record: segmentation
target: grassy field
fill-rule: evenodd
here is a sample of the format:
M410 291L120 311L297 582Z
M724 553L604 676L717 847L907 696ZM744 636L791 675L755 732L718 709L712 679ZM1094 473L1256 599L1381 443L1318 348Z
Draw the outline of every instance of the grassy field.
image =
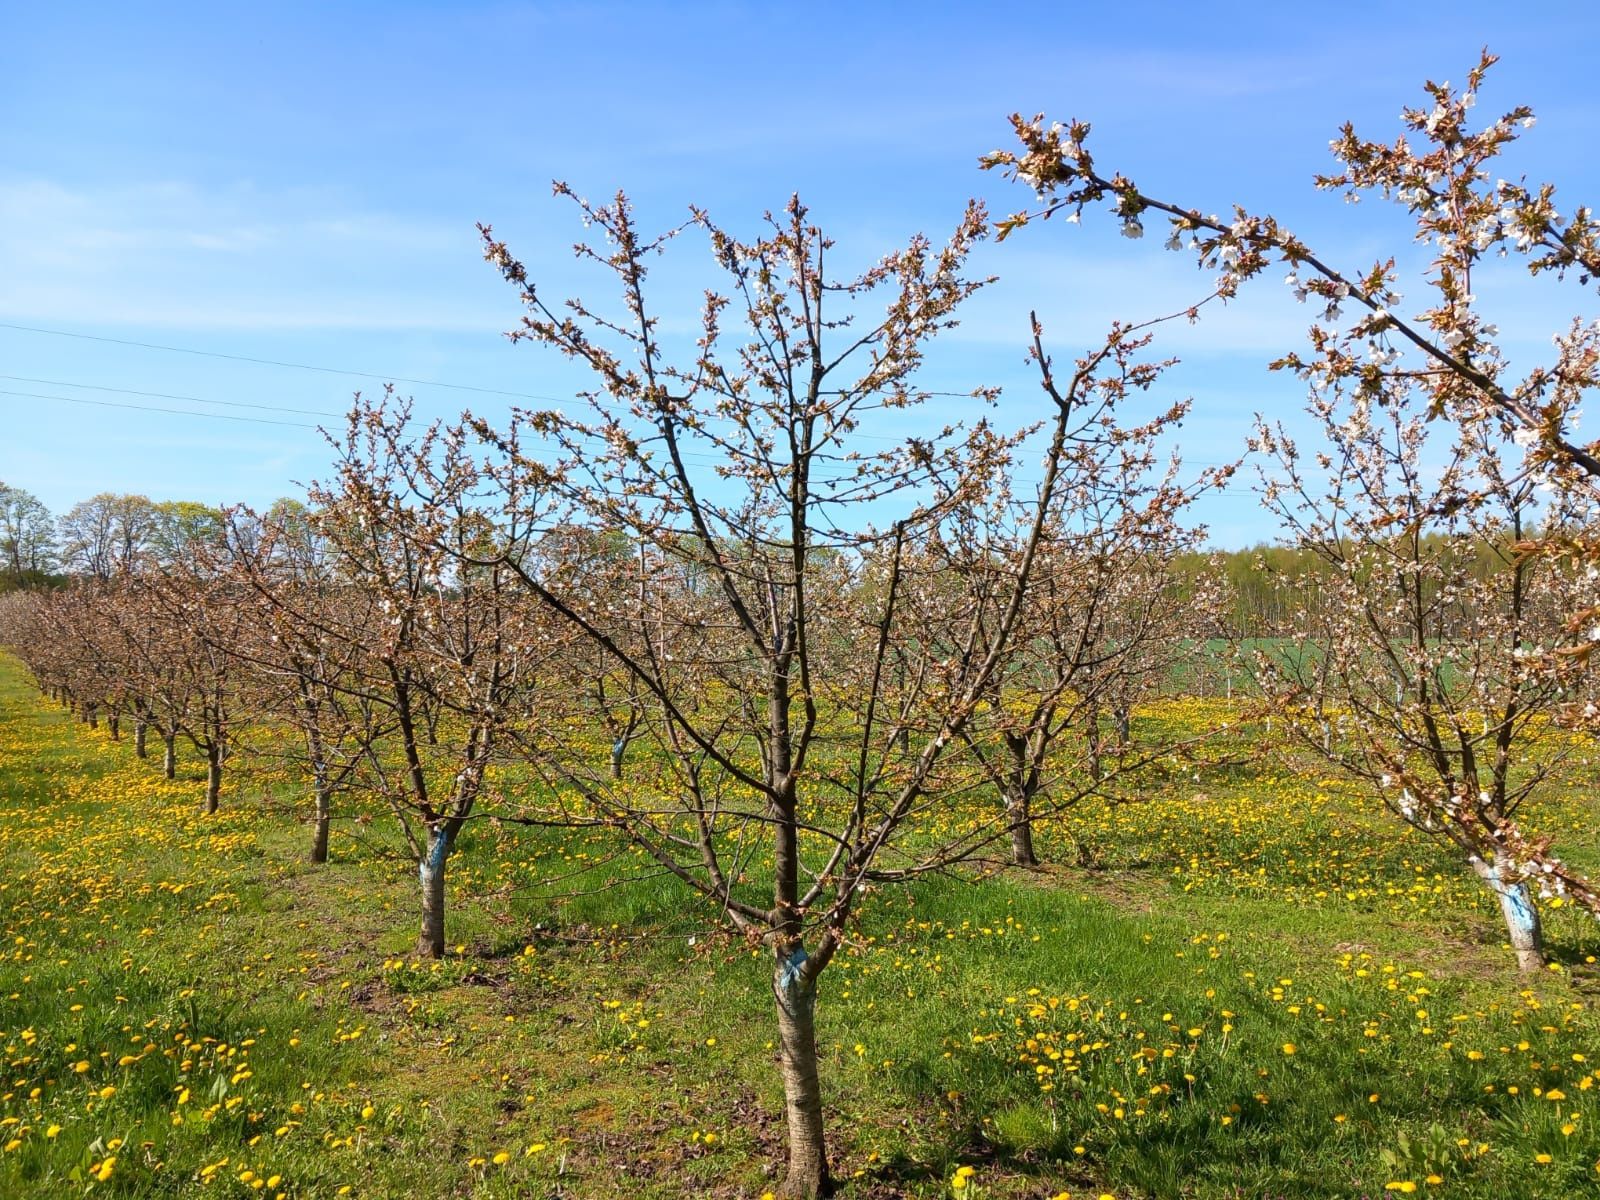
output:
M339 824L332 863L310 867L289 783L264 770L234 776L217 817L202 817L199 773L176 781L40 701L16 664L0 657L0 1196L758 1197L771 1186L782 1137L766 959L714 934L672 882L632 874L603 838L474 824L452 866L451 955L441 964L414 960L415 877L368 812ZM1600 1183L1600 1020L1594 1009L1600 936L1570 910L1546 910L1555 966L1531 982L1513 972L1487 899L1466 872L1332 781L1245 744L1242 766L1168 770L1130 802L1080 809L1042 834L1041 851L1061 866L967 882L946 879L873 897L857 940L822 980L819 1024L833 1161L849 1197L1085 1197L1542 1197L1592 1193ZM1542 801L1531 823L1556 835L1572 860L1600 866L1589 777ZM1175 702L1140 718L1198 727L1221 716L1216 702Z

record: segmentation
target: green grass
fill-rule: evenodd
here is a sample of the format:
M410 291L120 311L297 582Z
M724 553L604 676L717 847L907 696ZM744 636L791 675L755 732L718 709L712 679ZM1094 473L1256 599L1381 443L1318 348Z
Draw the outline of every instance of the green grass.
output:
M643 874L602 837L474 825L452 865L451 955L438 965L415 960L415 876L390 853L383 819L341 823L331 864L308 865L290 783L264 772L231 779L220 815L203 818L198 774L174 781L41 703L12 663L0 659L0 1120L0 1196L760 1196L782 1154L767 963L758 951L716 935L673 880ZM832 1155L849 1197L950 1196L957 1167L973 1168L959 1193L982 1197L1356 1197L1411 1182L1419 1195L1497 1198L1582 1194L1598 1181L1600 1024L1591 1008L1593 932L1567 912L1548 913L1559 969L1528 984L1511 971L1488 905L1441 851L1396 829L1337 786L1264 759L1249 766L1169 773L1130 804L1076 810L1068 819L1098 865L971 881L944 879L876 895L821 987L819 1026ZM1581 778L1537 815L1570 839L1586 828ZM1054 860L1068 859L1065 831L1046 827L1040 845Z

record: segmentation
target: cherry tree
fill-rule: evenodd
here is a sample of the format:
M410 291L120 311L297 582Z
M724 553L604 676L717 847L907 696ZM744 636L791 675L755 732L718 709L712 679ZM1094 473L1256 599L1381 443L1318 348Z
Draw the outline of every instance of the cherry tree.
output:
M321 662L310 667L319 695L325 689L378 712L340 728L359 739L372 785L387 803L418 870L422 898L418 953L436 959L445 953L446 866L464 827L495 794L490 772L508 738L531 721L556 648L524 604L509 565L524 558L536 503L514 492L520 507L490 512L481 501L481 471L468 452L464 427L414 426L408 405L387 397L356 401L343 436L335 441L337 477L309 488L314 530L332 571L345 587L365 595L315 615L303 611L303 588L264 591L285 622L303 625L293 636L326 643ZM444 714L431 726L425 715L429 709Z
M171 767L171 730L181 734L204 758L206 765L205 812L215 813L219 806L224 767L232 752L239 726L249 722L250 714L241 710L235 649L245 635L249 614L238 589L227 576L210 568L210 557L174 562L165 569L134 577L148 598L145 611L155 637L148 647L149 663L159 680L157 709L166 728L169 778Z
M1550 850L1551 839L1529 831L1519 810L1572 758L1572 740L1547 736L1566 705L1570 671L1551 670L1549 654L1563 636L1561 614L1572 611L1587 581L1575 563L1528 552L1528 541L1543 532L1591 526L1595 510L1574 490L1540 506L1534 481L1507 468L1504 446L1468 435L1437 446L1459 427L1434 423L1407 403L1401 382L1398 395L1346 398L1337 387L1314 403L1317 451L1307 455L1282 425L1261 425L1255 441L1277 463L1264 492L1298 544L1315 554L1319 568L1285 580L1296 634L1257 654L1264 691L1299 742L1364 784L1410 827L1455 849L1495 897L1520 968L1535 971L1545 962L1536 900L1575 901L1600 914L1600 893Z
M1426 303L1407 312L1396 257L1360 270L1341 268L1274 217L1238 207L1226 218L1143 192L1129 176L1100 167L1087 147L1089 124L1012 118L1020 148L993 152L982 161L1035 190L1041 206L1001 222L1002 234L1062 213L1071 222L1102 206L1136 239L1152 219L1166 223L1168 250L1191 252L1225 299L1276 267L1294 299L1318 308L1308 351L1285 354L1271 365L1302 378L1329 448L1309 467L1286 432L1264 427L1257 444L1279 457L1280 473L1267 482L1267 496L1332 567L1316 581L1338 600L1302 617L1317 641L1292 664L1272 664L1289 683L1279 699L1343 708L1319 715L1317 742L1414 826L1458 845L1501 902L1521 962L1536 966L1539 944L1527 888L1564 894L1600 913L1600 897L1551 852L1549 840L1522 832L1513 815L1545 773L1525 754L1528 731L1548 712L1562 681L1600 645L1594 585L1572 563L1600 560L1588 513L1600 478L1600 445L1577 434L1580 399L1600 384L1600 322L1579 317L1552 333L1553 353L1515 372L1476 290L1497 259L1511 259L1551 286L1574 277L1581 288L1600 278L1600 225L1589 206L1558 207L1554 185L1499 177L1495 162L1535 120L1526 106L1478 123L1473 111L1494 56L1485 51L1461 88L1429 82L1424 104L1402 110L1405 132L1390 142L1367 140L1346 124L1332 143L1337 169L1314 182L1353 201L1374 195L1403 206L1429 259L1419 270ZM1566 631L1530 632L1529 596L1555 589L1567 599ZM1503 560L1486 588L1470 588L1460 566L1471 545ZM1331 714L1353 718L1353 745L1338 750L1325 722ZM1358 673L1377 669L1386 701ZM1549 489L1549 505L1535 507L1533 485Z
M1179 523L1193 498L1231 476L1232 465L1208 469L1190 483L1179 482L1177 461L1160 467L1159 440L1176 429L1189 410L1185 401L1136 424L1114 407L1124 396L1108 392L1079 407L1070 430L1046 540L1038 549L1024 607L1004 665L991 682L991 697L962 732L972 758L1001 796L1008 820L1011 862L1019 866L1038 865L1033 835L1036 817L1058 814L1108 784L1102 753L1109 745L1127 751L1132 710L1163 678L1182 646L1173 625L1183 599L1174 584L1172 563L1179 554L1194 549L1203 531ZM961 601L926 616L928 629L954 616L957 631L985 592L1010 583L1016 555L996 554L989 516L1015 503L1003 486L984 508L972 508L937 545L937 576L962 589ZM1175 747L1162 745L1120 762L1113 775L1124 778ZM1102 713L1112 712L1115 732L1103 728Z
M383 619L377 590L339 579L313 514L295 501L280 501L260 516L241 509L228 515L228 571L236 584L240 604L251 611L229 651L241 662L250 708L261 720L282 722L297 734L297 743L267 743L310 784L312 805L310 862L327 861L335 799L367 784L363 770L373 749L394 733L391 708L374 700L362 683L364 640L351 631L377 626Z
M1490 423L1526 450L1526 466L1554 473L1570 483L1577 477L1600 480L1600 445L1578 441L1577 418L1582 395L1600 383L1600 321L1577 318L1552 333L1554 353L1516 376L1499 345L1500 328L1482 312L1473 281L1497 258L1516 257L1531 275L1559 283L1574 275L1580 287L1600 280L1600 222L1589 205L1557 206L1555 185L1497 177L1494 162L1536 121L1531 109L1520 105L1475 128L1473 113L1483 81L1497 58L1486 50L1461 88L1428 82L1426 103L1400 113L1406 131L1390 143L1365 139L1348 122L1331 144L1338 170L1315 178L1316 186L1355 201L1372 194L1403 206L1414 224L1414 241L1434 255L1420 273L1432 301L1411 315L1402 311L1396 260L1389 257L1361 271L1338 267L1274 217L1237 207L1228 219L1143 192L1129 176L1100 168L1087 147L1090 124L1011 117L1021 149L992 151L980 161L1033 189L1042 205L999 221L1001 235L1059 214L1076 223L1089 208L1106 206L1131 238L1143 236L1145 220L1158 219L1167 223L1166 249L1193 253L1201 269L1216 272L1218 292L1226 299L1279 264L1295 301L1320 305L1322 320L1311 332L1312 353L1286 355L1272 365L1321 386L1334 379L1364 380L1371 387L1386 379L1405 378L1427 412L1466 424ZM1338 326L1347 307L1356 319Z
M567 523L618 533L639 549L634 582L605 599L571 590L559 565L502 558L525 588L579 638L600 649L646 698L640 725L652 765L619 784L590 751L594 722L563 723L576 742L543 754L537 764L593 818L603 820L703 900L705 913L769 952L789 1141L784 1197L831 1193L816 1046L817 985L873 888L958 864L977 846L1005 837L1006 820L989 820L987 839L941 837L939 817L971 781L962 734L988 696L1018 625L1054 504L1067 440L1082 404L1150 385L1159 367L1139 360L1148 336L1122 326L1060 376L1035 336L1048 428L1039 493L1007 534L1008 578L968 605L959 637L935 645L920 622L919 589L934 586L921 548L1000 487L1020 451L1021 435L996 431L984 410L993 392L974 394L965 424L905 420L930 398L916 381L928 341L955 322L957 309L981 284L962 275L967 254L986 231L984 214L972 207L943 247L919 236L857 275L834 271L834 246L795 199L753 240L741 240L701 213L661 238L643 235L624 197L605 206L575 200L595 238L576 250L619 290L619 310L548 299L513 253L485 227L486 255L522 296L526 316L512 335L574 358L595 378L582 414L524 412L507 428L477 427L501 458L506 512L519 511L512 491L559 496ZM698 333L674 337L646 280L650 264L674 236L691 231L706 238L720 284L705 291ZM889 440L864 443L868 428Z

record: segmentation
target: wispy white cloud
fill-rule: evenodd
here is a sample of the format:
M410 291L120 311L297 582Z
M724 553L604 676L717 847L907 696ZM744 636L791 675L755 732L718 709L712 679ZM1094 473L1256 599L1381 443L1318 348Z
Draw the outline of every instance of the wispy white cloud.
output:
M326 190L304 188L272 191L245 184L209 190L173 181L72 189L49 179L0 180L0 314L11 320L196 329L371 329L456 331L499 328L508 309L478 261L475 233L465 219L459 225L357 208Z

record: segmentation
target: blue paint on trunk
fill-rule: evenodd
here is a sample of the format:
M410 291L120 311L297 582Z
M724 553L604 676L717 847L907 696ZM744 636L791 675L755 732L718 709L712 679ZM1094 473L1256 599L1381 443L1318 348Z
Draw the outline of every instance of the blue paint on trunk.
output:
M430 838L428 850L419 863L419 876L425 881L431 876L436 876L441 873L450 849L451 837L446 829L430 830Z
M794 987L800 982L801 974L808 957L803 945L797 945L780 969L779 985L786 991Z
M1528 887L1522 884L1502 887L1503 908L1509 924L1513 927L1513 932L1521 932L1531 943L1536 925L1536 914L1529 897Z

